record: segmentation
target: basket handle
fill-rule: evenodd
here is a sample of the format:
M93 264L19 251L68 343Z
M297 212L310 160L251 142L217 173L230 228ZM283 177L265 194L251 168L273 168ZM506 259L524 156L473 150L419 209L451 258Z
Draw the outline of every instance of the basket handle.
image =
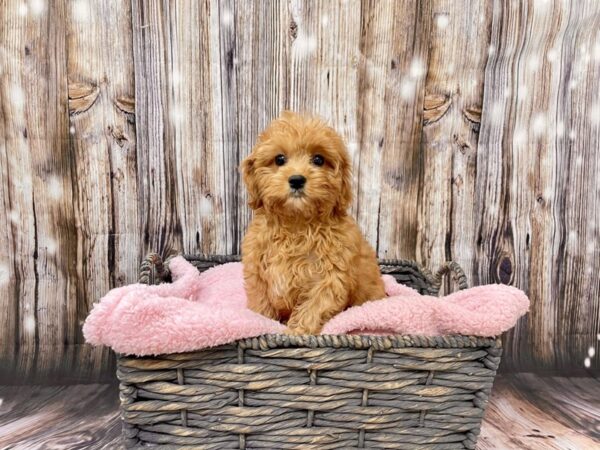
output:
M458 263L452 261L448 261L441 266L437 271L434 276L434 281L436 289L439 291L440 289L445 275L452 276L452 278L458 287L459 290L463 290L468 288L468 284L466 275L463 270Z
M144 284L158 284L162 281L166 281L170 274L162 258L159 254L152 252L145 257L140 266L138 282Z

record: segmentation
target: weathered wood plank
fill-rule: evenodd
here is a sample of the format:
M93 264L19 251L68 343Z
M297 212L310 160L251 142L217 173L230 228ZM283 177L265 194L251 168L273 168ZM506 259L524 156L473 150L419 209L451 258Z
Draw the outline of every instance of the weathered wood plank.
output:
M467 270L473 266L474 234L473 200L475 196L477 148L483 93L484 70L488 55L492 15L492 3L475 0L462 3L459 10L452 1L439 0L432 3L431 15L426 18L430 21L429 57L427 67L421 152L423 160L418 212L419 222L417 236L417 259L426 265L432 267L445 260L454 260Z
M5 208L3 237L2 262L10 277L8 286L3 282L2 309L14 317L3 317L8 325L2 336L3 353L9 356L19 350L12 362L18 373L39 372L51 375L61 367L64 351L63 343L69 339L69 323L64 312L64 298L75 298L75 277L73 262L76 258L76 247L73 240L76 225L71 200L71 154L69 149L66 81L65 6L63 2L52 3L22 14L21 1L4 2L1 14L0 46L2 54L2 73L0 77L3 131L2 160L2 187ZM46 345L55 347L55 352L43 351Z
M131 6L101 1L89 1L78 5L70 5L67 18L68 74L70 131L72 137L74 186L78 228L77 239L78 254L77 267L78 293L66 298L66 314L70 325L68 343L84 343L81 326L93 304L111 288L136 281L135 276L141 255L140 238L138 227L138 206L136 138L134 122L134 76L132 62ZM99 372L96 368L109 365L112 355L108 349L77 345L73 361L74 367L83 362L84 368L72 368L87 373Z
M148 2L133 0L132 6L133 62L135 71L135 96L136 148L140 149L137 160L138 180L138 196L140 231L142 237L141 252L158 251L165 255L183 251L181 220L177 208L177 187L183 180L177 178L177 159L175 147L175 130L173 122L180 120L184 114L192 115L192 112L173 108L172 80L173 76L171 46L173 35L169 2ZM180 30L189 34L190 30Z
M507 337L505 367L530 370L571 368L581 366L588 346L596 344L594 338L599 330L598 278L591 275L599 272L597 217L600 201L595 174L600 163L598 135L591 125L593 94L598 88L597 67L581 49L596 46L600 15L600 6L597 2L559 3L554 8L543 2L520 3L495 3L491 46L494 50L486 69L486 83L477 165L478 170L475 203L477 245L473 278L475 283L503 282L513 284L528 292L532 300L532 311Z
M371 2L362 2L360 51L361 65L357 88L360 94L358 109L360 156L354 161L358 178L357 197L357 218L363 232L381 257L390 258L400 257L415 258L416 213L419 166L420 120L427 55L427 21L422 19L428 16L429 6L428 2L399 2L395 1Z

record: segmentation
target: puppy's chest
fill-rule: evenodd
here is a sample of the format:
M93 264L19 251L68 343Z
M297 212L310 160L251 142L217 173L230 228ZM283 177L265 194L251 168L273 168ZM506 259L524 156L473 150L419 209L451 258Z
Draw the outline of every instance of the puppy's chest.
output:
M296 241L280 241L271 245L265 255L264 268L269 285L269 292L271 297L287 303L296 301L298 296L309 290L324 277L328 265L327 258L318 251L318 246L313 246L300 240ZM282 310L286 307L282 305Z

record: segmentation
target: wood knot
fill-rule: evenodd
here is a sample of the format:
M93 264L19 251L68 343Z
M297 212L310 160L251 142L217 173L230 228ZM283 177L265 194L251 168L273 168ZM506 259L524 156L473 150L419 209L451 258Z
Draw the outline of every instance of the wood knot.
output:
M298 27L296 22L292 19L290 20L289 31L290 37L294 40L296 39L298 31L297 30Z
M426 125L436 122L447 112L452 102L451 97L441 94L429 94L425 96L423 106L423 124Z
M508 256L503 256L498 264L497 273L497 278L500 283L508 285L512 282L513 269L512 262Z
M135 101L134 97L128 96L122 96L115 99L114 103L117 108L124 113L134 115L135 113Z
M482 111L480 106L473 106L467 107L463 110L463 115L472 125L473 130L477 133L479 132L481 120L481 111Z
M69 114L74 115L82 113L88 110L95 102L100 92L99 86L87 83L80 83L72 82L68 84L68 96Z

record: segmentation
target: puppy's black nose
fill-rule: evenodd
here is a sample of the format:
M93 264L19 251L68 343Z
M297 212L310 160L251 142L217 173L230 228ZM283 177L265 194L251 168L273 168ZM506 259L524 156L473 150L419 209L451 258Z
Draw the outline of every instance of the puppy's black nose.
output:
M288 180L291 188L296 189L300 189L304 186L306 182L306 178L304 176L300 175L291 175Z

